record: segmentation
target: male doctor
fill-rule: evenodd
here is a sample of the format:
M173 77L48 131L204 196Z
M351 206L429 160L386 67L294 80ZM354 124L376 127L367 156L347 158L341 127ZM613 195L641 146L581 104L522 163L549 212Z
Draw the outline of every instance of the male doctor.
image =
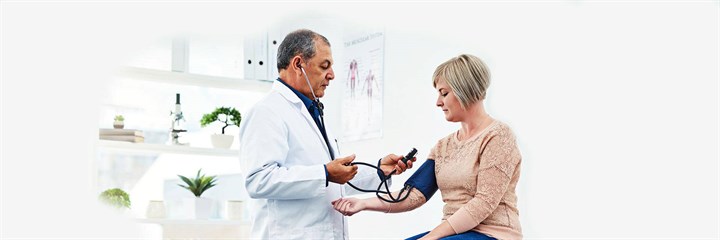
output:
M376 189L380 183L380 172L367 166L360 169L355 165L350 165L356 156L339 156L337 144L332 134L325 128L322 105L319 101L334 76L332 55L329 41L323 36L310 30L302 29L288 34L279 46L277 59L280 78L273 83L272 90L247 113L240 126L240 159L244 162L245 186L251 198L249 202L253 221L250 237L264 239L348 239L347 221L341 213L334 211L330 201L342 198L350 193L360 193L344 184L352 179L353 185L366 189ZM401 155L390 154L377 162L385 175L395 170L397 175L412 167L413 158L406 166L401 160Z

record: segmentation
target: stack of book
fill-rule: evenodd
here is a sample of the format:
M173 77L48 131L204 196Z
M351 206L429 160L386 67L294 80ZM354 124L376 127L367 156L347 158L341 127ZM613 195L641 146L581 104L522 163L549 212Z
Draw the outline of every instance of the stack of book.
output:
M138 143L144 142L144 136L142 130L128 129L102 129L102 127L99 131L99 139L104 140L122 141Z

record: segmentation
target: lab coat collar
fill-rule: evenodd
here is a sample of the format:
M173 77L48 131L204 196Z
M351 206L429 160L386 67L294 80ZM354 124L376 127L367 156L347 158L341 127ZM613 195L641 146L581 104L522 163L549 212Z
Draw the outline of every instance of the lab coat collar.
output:
M298 96L308 110L310 110L310 109L313 104L313 100L312 100L297 90L291 87L285 82L282 79L278 78L277 81L281 83L291 90L294 93Z
M322 133L302 101L290 88L290 87L278 81L274 81L272 88L273 91L276 91L282 96L296 107L296 110L300 111L302 115L305 119L309 125L311 125L318 138L320 142L324 148L327 154L328 158L330 158L330 153L328 148L332 146L327 146L323 137Z
M298 104L302 104L302 102L300 98L294 93L290 87L278 81L274 81L273 83L272 90L276 91L282 95L280 96L282 96L292 103L296 105Z

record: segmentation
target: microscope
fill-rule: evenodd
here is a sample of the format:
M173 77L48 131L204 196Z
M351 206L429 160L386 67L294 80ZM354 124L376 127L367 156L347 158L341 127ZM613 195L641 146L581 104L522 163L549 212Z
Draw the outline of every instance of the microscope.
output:
M181 121L185 121L183 114L181 110L180 98L180 94L176 92L176 98L175 111L170 112L171 119L170 138L167 144L174 145L187 145L187 143L182 143L179 141L180 133L187 132L187 130L182 129Z

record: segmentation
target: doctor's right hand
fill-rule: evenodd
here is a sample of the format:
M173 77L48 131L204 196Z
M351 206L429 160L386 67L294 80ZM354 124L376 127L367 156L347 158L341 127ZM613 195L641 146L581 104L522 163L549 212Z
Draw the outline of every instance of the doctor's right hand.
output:
M326 164L327 169L328 173L328 181L340 184L344 184L353 178L357 173L358 166L349 164L355 159L355 154L349 156L336 159Z

